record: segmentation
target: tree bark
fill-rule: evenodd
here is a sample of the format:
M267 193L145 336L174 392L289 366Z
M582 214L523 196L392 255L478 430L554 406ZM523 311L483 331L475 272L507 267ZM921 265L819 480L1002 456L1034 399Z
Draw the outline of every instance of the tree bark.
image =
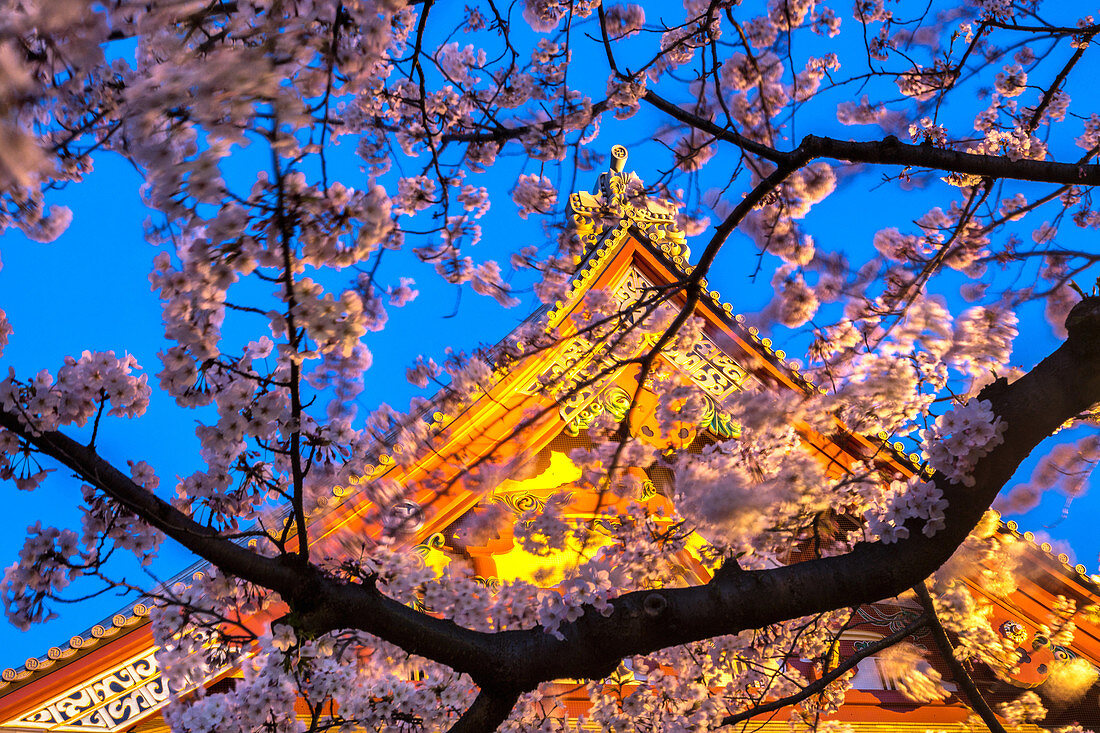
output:
M450 729L448 733L487 733L497 729L507 718L518 699L518 694L512 693L492 693L482 689L478 694L471 706Z

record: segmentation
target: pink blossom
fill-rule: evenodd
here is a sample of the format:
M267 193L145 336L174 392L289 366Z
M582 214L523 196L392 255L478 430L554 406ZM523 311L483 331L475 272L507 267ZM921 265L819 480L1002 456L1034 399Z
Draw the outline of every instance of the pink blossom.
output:
M419 295L419 291L413 288L415 281L411 278L405 277L401 277L398 287L389 289L390 304L396 307L402 307L412 301Z
M1003 442L1007 426L1002 419L992 413L990 401L975 399L937 418L934 427L922 431L922 447L932 467L944 473L951 481L968 486L974 486L974 480L971 472L976 462Z
M995 87L998 93L1005 97L1012 97L1019 96L1026 89L1027 83L1027 75L1019 64L1014 64L1005 67L1002 72L997 73L995 80Z
M557 204L557 192L551 181L546 177L535 174L522 174L519 178L513 191L512 197L519 209L519 216L525 220L531 213L545 214L550 213Z

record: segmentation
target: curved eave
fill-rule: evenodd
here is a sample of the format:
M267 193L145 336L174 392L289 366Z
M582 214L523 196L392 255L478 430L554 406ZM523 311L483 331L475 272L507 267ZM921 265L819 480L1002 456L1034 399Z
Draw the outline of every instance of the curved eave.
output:
M134 632L144 628L148 623L148 607L140 603L136 603L117 613L110 619L95 625L83 633L73 637L65 644L50 648L44 656L30 658L21 668L6 668L0 675L0 698L5 698L24 688L45 676L53 674L81 660L99 655L106 649L115 647L125 639L129 640Z
M3 704L3 714L0 718L0 730L6 729L11 722L71 689L96 678L100 672L140 655L153 648L152 630L147 618L143 618L123 633L106 639L95 645L77 650L69 657L65 657L61 664L37 670L23 679L15 680L0 692Z

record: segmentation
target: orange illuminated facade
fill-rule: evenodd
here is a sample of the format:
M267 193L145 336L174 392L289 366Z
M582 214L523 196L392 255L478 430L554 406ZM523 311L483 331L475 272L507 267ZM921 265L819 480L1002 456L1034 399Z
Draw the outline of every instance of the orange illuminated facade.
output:
M567 455L584 438L586 426L603 411L622 419L637 389L638 365L618 366L606 360L607 338L579 332L574 318L587 291L605 289L626 312L654 293L667 293L671 304L683 304L687 297L675 285L691 272L683 234L676 229L674 210L652 200L630 200L621 167L603 175L595 194L575 193L569 200L585 251L565 300L534 316L557 336L554 347L512 361L498 370L485 394L456 415L433 414L431 424L445 436L443 444L418 460L399 460L380 452L372 470L351 486L337 487L312 518L311 537L318 544L349 530L370 535L379 533L379 514L360 487L383 479L405 488L397 506L410 549L436 568L454 562L466 563L487 583L536 577L551 583L573 555L568 551L541 558L527 553L513 542L511 526L505 523L491 540L465 542L454 536L454 524L477 506L496 501L517 515L537 509L553 495L570 489L580 472ZM159 712L170 695L156 665L146 606L138 603L18 669L6 669L0 682L0 733L43 731L153 731L165 728ZM694 313L705 322L704 337L688 351L663 350L664 367L705 395L709 409L698 425L681 425L674 435L660 434L651 415L661 397L643 388L632 416L632 432L659 445L686 448L701 441L735 437L739 430L721 410L722 399L751 380L775 390L816 390L784 354L755 332L705 284ZM975 678L994 700L1012 698L1024 688L1042 688L1059 660L1078 657L1100 666L1100 627L1082 621L1071 648L1051 647L1039 634L1059 596L1076 599L1079 606L1100 602L1094 580L1025 537L1024 557L1031 570L1009 598L988 596L977 580L973 589L991 604L995 631L1018 640L1028 659L1011 678ZM942 702L919 704L906 699L880 672L877 657L867 657L856 668L854 687L836 717L863 731L969 730L970 712L957 692ZM919 470L916 455L906 455L902 445L839 430L827 437L802 426L803 443L838 475L856 462L873 458L907 476ZM915 599L904 597L858 609L858 620L841 639L840 658L907 625L921 610ZM572 490L565 516L593 522L639 499L653 511L668 505L659 478L637 468L640 497ZM1052 713L1100 727L1100 702L1094 688L1080 701ZM509 476L489 485L468 480L465 468L490 460L514 466ZM710 574L689 550L667 559L689 584L707 582ZM909 640L923 649L951 686L950 673L925 630ZM749 730L788 730L785 711L753 722ZM570 700L570 714L583 714L585 700ZM654 343L642 336L636 346L639 355ZM235 673L230 668L208 684ZM180 577L205 571L200 565ZM1016 532L1011 522L1001 532Z

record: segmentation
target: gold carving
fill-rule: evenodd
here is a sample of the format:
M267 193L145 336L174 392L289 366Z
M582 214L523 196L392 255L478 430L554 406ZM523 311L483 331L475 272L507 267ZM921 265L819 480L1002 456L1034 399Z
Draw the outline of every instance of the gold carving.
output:
M589 427L594 419L605 411L612 415L617 421L621 421L625 418L631 403L631 396L627 391L613 384L602 392L597 399L591 401L571 419L567 422L566 432L571 435L577 435L583 430Z
M474 582L487 588L491 594L496 595L502 586L502 582L499 578L491 577L475 576L472 578Z
M422 559L427 557L433 551L441 551L445 548L446 540L442 533L436 532L425 539L424 542L413 547L413 552L420 556Z
M526 389L527 394L548 390L561 396L558 413L573 436L589 426L596 416L607 409L621 419L630 403L629 393L601 395L601 389L611 378L613 369L608 353L608 340L593 341L581 336L576 336L568 340L555 359ZM738 437L740 429L720 407L721 401L741 388L749 374L708 337L703 336L690 351L684 352L668 347L662 353L668 362L684 374L705 393L708 399L708 408L701 426L722 438ZM647 309L637 306L654 288L635 268L629 268L611 291L624 318L620 330L639 327L636 323ZM639 348L645 348L653 340L639 339Z
M690 351L686 353L667 348L664 353L671 363L691 378L694 383L710 396L717 400L721 400L740 389L747 376L746 372L718 347L712 342L705 338Z
M716 401L708 395L706 399L706 410L699 424L716 436L723 439L739 438L741 434L741 427L739 423L735 422L727 411L721 409Z
M545 499L534 494L525 492L504 492L493 496L494 501L501 503L514 513L518 515L531 511L540 512L545 508Z
M739 390L748 373L708 338L704 336L692 350L686 353L667 347L662 353L673 365L683 372L708 395L719 401ZM634 307L653 286L636 270L631 268L615 290L614 294L624 312L639 311Z
M624 146L617 145L612 148L611 170L601 174L592 193L582 192L571 194L570 203L578 235L585 247L585 252L592 252L607 238L616 239L631 227L638 229L645 238L663 249L667 246L670 254L686 258L688 254L685 235L675 223L676 207L663 201L652 199L645 195L644 187L636 174L624 171L627 152Z

